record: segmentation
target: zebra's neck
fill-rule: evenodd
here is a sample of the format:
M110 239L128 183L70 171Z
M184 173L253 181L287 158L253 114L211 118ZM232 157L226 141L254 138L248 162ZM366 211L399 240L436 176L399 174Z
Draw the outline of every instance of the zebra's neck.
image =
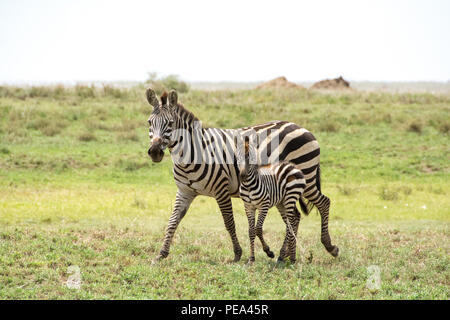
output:
M174 117L174 126L172 134L172 143L169 147L173 162L178 165L187 166L201 162L202 151L202 147L204 143L204 134L205 128L203 128L201 121L191 112L179 103L174 110L173 119Z
M201 122L193 113L186 109L181 104L177 104L173 112L174 125L172 134L172 138L173 142L169 148L170 149L174 148L177 144L181 143L185 140L184 133L187 132L191 133L195 130L201 130L202 126Z
M258 166L254 164L252 164L248 166L246 178L242 181L242 183L246 188L250 188L256 184L260 179L260 175L258 170Z
M209 128L203 127L200 120L182 106L180 106L174 109L174 126L171 138L172 142L169 148L174 165L179 169L184 172L188 171L189 173L200 165L207 165L211 164L223 166L222 165L235 168L230 170L238 171L235 150L236 148L235 141L240 134L240 129L231 129Z

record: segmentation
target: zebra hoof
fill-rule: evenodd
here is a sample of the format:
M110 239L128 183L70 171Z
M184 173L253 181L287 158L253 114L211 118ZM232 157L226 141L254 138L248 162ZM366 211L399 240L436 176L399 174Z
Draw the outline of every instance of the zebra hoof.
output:
M269 258L274 258L275 256L273 252L269 250L265 251L265 252Z
M339 254L339 248L336 246L334 246L332 250L328 252L334 257L337 257Z
M284 262L284 258L280 256L279 256L277 260L277 264L279 264Z
M247 262L247 266L252 266L254 264L255 260L255 258L249 258Z
M151 265L155 265L159 263L159 260L160 262L163 258L164 260L164 257L160 255L159 255L154 259L152 260Z

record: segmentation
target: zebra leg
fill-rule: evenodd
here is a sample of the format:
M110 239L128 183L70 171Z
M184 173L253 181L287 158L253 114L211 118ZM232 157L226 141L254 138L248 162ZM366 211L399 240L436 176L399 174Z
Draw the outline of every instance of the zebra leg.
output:
M287 256L288 242L288 236L287 236L289 231L287 225L286 228L286 235L284 240L283 243L278 260L280 262L284 260Z
M308 194L304 196L310 201L315 204L319 211L321 216L321 241L326 249L333 257L337 257L339 253L338 247L332 244L328 229L328 224L330 203L330 199L319 191L315 187L310 191L308 191Z
M268 212L268 211L269 210L265 209L264 210L260 210L258 214L258 219L256 227L256 234L260 240L261 243L263 247L264 252L266 253L269 258L274 258L274 254L270 249L270 248L265 241L263 235L263 225Z
M166 230L162 248L161 249L159 254L156 258L154 262L156 262L167 257L169 253L171 243L175 232L181 220L184 216L189 208L189 207L196 195L184 193L178 190L176 196L175 205L172 213L170 217L168 225Z
M296 240L300 218L300 213L296 206L297 199L291 197L291 198L286 200L280 211L283 210L283 215L287 218L282 218L286 224L286 236L283 245L283 257L280 252L280 258L284 259L289 253L291 262L295 264L296 258Z
M254 251L255 229L255 209L248 207L250 206L245 206L245 211L248 219L249 229L250 249L250 254L248 262L248 264L252 264L255 260Z
M277 205L277 208L280 213L281 216L286 225L286 229L285 238L282 246L280 250L279 256L277 260L277 262L283 262L287 255L287 249L289 242L288 236L289 234L289 230L286 218L286 210L284 206L282 205Z
M282 261L287 257L288 253L289 239L288 235L290 234L290 229L289 231L288 226L286 226L286 234L282 247L280 251L280 255L278 259L278 263ZM293 214L293 221L291 224L293 231L294 229L295 236L297 236L298 229L300 220L300 213L294 203ZM279 205L277 207L281 215L281 210L286 211L285 206Z
M287 213L287 220L290 224L289 233L289 237L286 237L285 242L287 241L289 245L289 254L291 262L295 264L296 258L296 254L297 236L300 219L300 213L296 206L297 199L292 199L287 202L285 206Z
M291 225L295 235L297 238L298 229L300 221L301 215L300 217L300 213L295 205L294 204L293 213L293 222L291 222ZM288 244L288 238L286 237L283 243L283 246L285 247L285 251Z
M295 216L291 213L288 214L287 220L291 227L290 229L289 227L289 254L291 263L295 263L296 261L296 236L294 236L296 233L294 227L296 223L295 220Z
M216 199L219 206L226 228L230 235L233 245L234 254L235 256L233 261L238 262L242 255L242 249L237 238L236 233L234 220L233 215L232 205L231 198L227 196L221 199Z

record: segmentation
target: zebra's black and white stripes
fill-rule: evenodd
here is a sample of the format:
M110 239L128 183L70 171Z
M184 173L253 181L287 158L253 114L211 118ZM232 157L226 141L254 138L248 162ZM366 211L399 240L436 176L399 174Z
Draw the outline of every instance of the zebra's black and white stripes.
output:
M296 235L300 219L300 214L296 208L296 204L299 200L306 186L306 182L301 171L290 163L285 161L273 164L262 166L258 165L258 160L256 156L256 150L245 136L245 142L242 147L238 146L238 161L240 172L241 185L240 188L240 197L244 201L245 211L248 219L249 227L250 251L249 264L255 260L254 253L254 245L255 235L257 235L261 241L264 250L269 257L274 257L269 247L265 242L263 236L263 224L269 209L276 206L280 213L282 218L286 225L286 232L285 241L280 251L278 261L282 261L289 254L291 262L295 262L296 258ZM258 209L258 221L255 228L255 213Z
M239 171L236 159L235 137L250 134L256 135L258 142L256 147L259 155L267 164L285 160L291 162L304 173L306 181L305 199L318 207L322 220L322 242L330 253L337 255L337 247L333 246L328 231L328 219L329 199L320 192L319 158L321 150L314 136L307 130L293 123L282 121L275 121L246 128L234 129L204 128L196 117L179 103L176 91L171 91L169 95L163 94L160 104L153 89L148 89L146 93L148 101L154 108L149 120L151 144L148 153L154 162L160 162L164 155L164 149L168 148L172 156L174 179L178 189L174 208L168 224L162 247L157 259L165 258L168 254L173 236L178 225L196 196L203 195L214 197L218 204L227 230L231 237L234 253L234 261L240 260L242 250L236 235L231 197L239 197ZM312 209L301 202L302 210L306 213Z

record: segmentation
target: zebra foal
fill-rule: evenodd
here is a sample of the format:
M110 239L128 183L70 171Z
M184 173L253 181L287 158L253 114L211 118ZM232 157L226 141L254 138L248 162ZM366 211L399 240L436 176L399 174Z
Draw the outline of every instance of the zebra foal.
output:
M262 243L264 250L269 257L274 256L265 242L262 236L262 232L263 224L269 209L276 206L280 213L282 218L286 225L286 233L285 240L281 249L278 261L282 261L289 255L290 259L293 264L296 260L296 236L300 219L300 215L298 210L296 210L296 203L302 195L306 186L306 182L303 173L292 164L286 161L279 162L267 165L258 165L255 147L250 144L248 137L245 137L245 143L243 147L238 144L238 157L239 173L241 182L240 187L240 196L244 202L245 211L248 219L249 227L250 249L250 256L248 262L252 264L255 260L254 253L254 243L256 232ZM258 209L258 221L255 229L255 213Z

